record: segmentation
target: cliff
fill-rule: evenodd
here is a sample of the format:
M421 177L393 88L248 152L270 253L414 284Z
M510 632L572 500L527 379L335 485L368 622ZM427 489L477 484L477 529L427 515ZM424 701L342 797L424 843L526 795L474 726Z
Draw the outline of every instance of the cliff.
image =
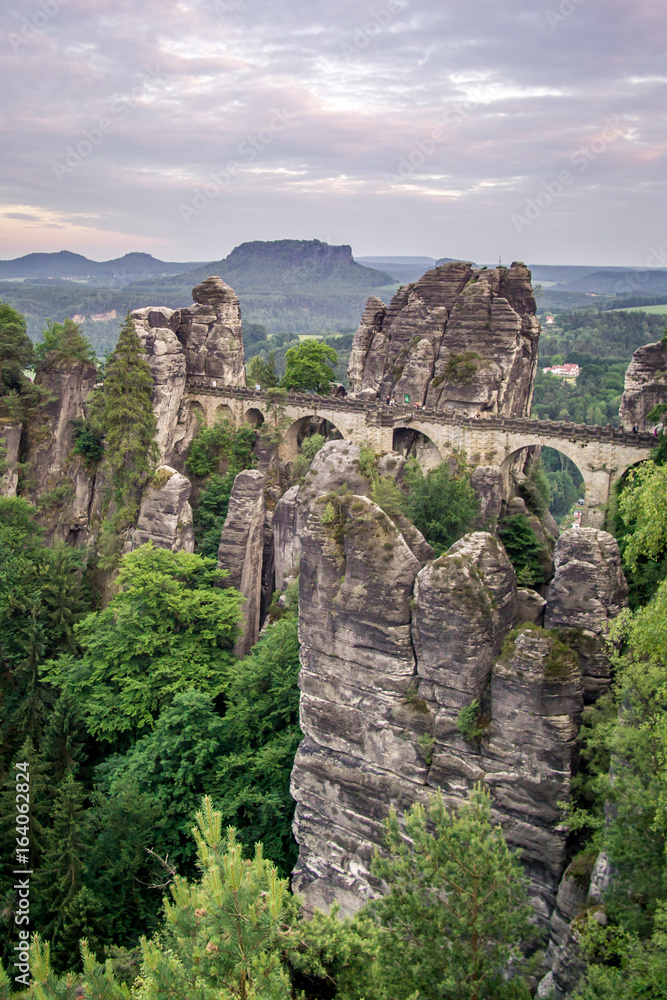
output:
M588 680L568 631L578 629L593 641L626 601L617 548L612 536L594 530L566 533L558 551L558 575L546 598L547 613L559 626L548 630L519 621L519 608L531 607L530 592L518 594L515 573L497 537L484 531L464 536L442 558L424 562L415 556L398 526L366 496L325 490L309 502L307 518L300 530L301 725L304 735L292 772L292 793L297 802L293 831L301 848L293 882L309 909L329 906L335 899L348 914L381 889L369 870L373 852L383 841L382 822L391 806L403 810L439 786L451 806L463 800L474 783L482 780L491 791L495 820L501 823L509 844L522 849L541 926L548 926L567 859L567 839L559 804L567 800L578 757L577 734ZM574 578L590 597L568 615L565 594ZM539 615L545 602L532 594ZM327 445L331 459L337 443Z
M650 411L657 405L667 403L667 345L663 340L659 342L645 345L636 350L626 373L624 391L620 406L620 414L622 425L626 430L630 430L637 425L640 431L653 429L653 425L647 418Z
M536 314L529 269L517 262L509 268L478 269L461 262L451 262L429 271L416 283L401 287L387 308L377 297L370 297L354 338L348 372L351 391L377 394L382 399L391 396L402 402L406 394L411 402L443 410L477 411L522 416L529 414L540 329Z

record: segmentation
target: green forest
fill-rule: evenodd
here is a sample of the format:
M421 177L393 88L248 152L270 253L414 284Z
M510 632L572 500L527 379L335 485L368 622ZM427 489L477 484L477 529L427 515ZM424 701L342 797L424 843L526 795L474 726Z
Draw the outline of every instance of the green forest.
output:
M385 849L372 864L388 893L344 921L332 914L305 915L286 882L296 857L289 778L298 742L298 597L293 588L271 607L269 625L245 659L233 656L243 600L217 567L215 552L235 474L254 464L258 431L221 424L200 431L191 444L186 465L195 485L197 551L178 554L146 545L124 555L113 543L136 516L139 495L154 476L154 432L148 368L129 323L103 370L104 383L74 445L91 465L104 465L109 485L100 538L101 559L62 543L47 544L38 510L23 496L0 498L0 750L1 756L0 997L16 996L15 964L29 950L33 982L24 992L31 1000L275 998L302 1000L518 1000L532 995L545 942L534 931L521 864L491 821L489 796L479 788L459 810L449 811L438 794L385 823ZM572 868L586 879L599 852L605 850L615 874L604 905L582 911L576 924L589 965L575 1000L663 998L667 969L667 445L663 436L652 458L619 484L607 514L607 528L618 538L631 591L631 607L612 626L614 687L585 713L581 766L567 814ZM372 498L392 517L409 517L440 554L479 522L468 470L409 468L404 489L377 473L377 455L363 448L359 466L370 482ZM21 315L3 304L0 308L0 420L30 419L49 403L23 372L25 368L91 358L91 349L74 323L51 324L35 352ZM530 470L523 491L530 513L539 516L557 499L565 515L578 488L576 474L555 453ZM339 363L330 344L312 340L286 350L283 383L321 385ZM500 525L500 534L524 586L540 583L540 545L527 517L517 514ZM30 928L40 934L23 937L15 867L31 869ZM298 482L324 439L313 434L292 474ZM29 825L19 800L30 795ZM267 358L262 377L278 381ZM274 388L277 413L285 389Z

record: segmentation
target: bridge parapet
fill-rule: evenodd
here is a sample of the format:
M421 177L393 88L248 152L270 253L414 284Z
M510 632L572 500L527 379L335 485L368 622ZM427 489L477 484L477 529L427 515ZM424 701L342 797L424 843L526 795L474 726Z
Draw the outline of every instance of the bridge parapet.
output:
M369 423L383 427L408 424L414 422L474 428L485 431L496 430L524 433L529 436L559 438L582 443L594 441L628 445L648 451L656 444L652 434L645 432L634 434L623 429L606 426L577 424L566 422L500 415L483 415L477 418L470 415L453 412L437 412L432 408L415 408L404 405L388 406L377 400L363 400L296 392L290 392L286 401L289 407L311 412L334 411L342 413L364 411ZM267 392L250 388L213 384L217 380L204 376L188 376L186 390L192 394L203 394L252 402L260 409L268 403Z

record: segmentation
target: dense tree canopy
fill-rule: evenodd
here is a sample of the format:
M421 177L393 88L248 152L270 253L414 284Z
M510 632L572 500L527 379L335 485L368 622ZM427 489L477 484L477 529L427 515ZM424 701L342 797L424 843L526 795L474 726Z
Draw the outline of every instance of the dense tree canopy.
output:
M337 353L332 347L318 340L312 339L304 339L299 345L289 349L286 354L286 371L281 384L286 390L297 390L312 391L325 395L329 394L331 384L335 378L333 367L337 361Z
M223 689L225 669L232 661L232 651L240 618L241 596L234 590L220 588L226 574L216 569L215 560L155 548L149 543L124 557L119 574L120 591L104 610L92 613L74 628L83 653L82 657L64 656L43 667L46 679L69 690L81 704L90 733L113 742L123 732L137 733L152 727L161 709L171 702L177 693L197 686L215 695Z

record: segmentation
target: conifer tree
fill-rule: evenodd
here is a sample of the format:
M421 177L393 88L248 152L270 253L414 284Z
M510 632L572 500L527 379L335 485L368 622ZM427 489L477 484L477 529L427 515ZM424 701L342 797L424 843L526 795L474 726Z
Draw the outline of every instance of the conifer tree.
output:
M80 328L72 319L68 318L62 323L48 323L42 334L42 339L35 348L35 352L38 362L47 364L60 361L71 362L77 361L95 363L95 355L90 343L82 333Z
M34 878L35 886L39 894L43 914L40 928L52 945L54 953L65 960L70 956L61 949L63 931L67 919L71 921L72 911L83 884L85 869L86 845L84 841L84 805L86 796L82 786L69 773L58 788L53 809L53 827L47 832L42 862Z
M141 341L135 330L133 322L128 313L126 320L121 329L118 342L108 362L104 391L104 425L106 437L106 455L112 474L116 502L122 505L136 501L137 493L153 470L158 458L155 436L157 427L151 399L153 384L150 368L144 356Z

